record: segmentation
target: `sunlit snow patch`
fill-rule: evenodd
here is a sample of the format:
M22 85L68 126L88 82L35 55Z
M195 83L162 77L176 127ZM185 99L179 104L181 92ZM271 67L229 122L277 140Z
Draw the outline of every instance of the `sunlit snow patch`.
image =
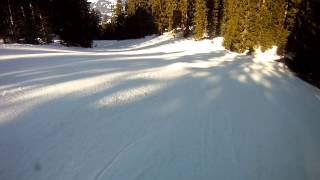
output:
M279 54L278 56L277 53L277 46L274 46L270 49L269 49L264 52L260 49L262 48L257 48L255 51L254 57L253 60L255 62L260 62L258 63L265 62L271 62L280 58Z

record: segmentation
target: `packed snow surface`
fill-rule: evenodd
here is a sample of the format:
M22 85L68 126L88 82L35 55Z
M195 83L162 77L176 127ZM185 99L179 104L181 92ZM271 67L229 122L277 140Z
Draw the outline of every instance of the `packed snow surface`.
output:
M320 180L320 91L297 78L279 63L261 59L255 62L253 57L229 52L221 46L221 38L211 40L197 41L181 39L172 39L168 36L152 36L144 39L120 41L102 41L96 42L93 49L67 48L55 45L44 46L10 45L1 45L0 50L0 180L195 180ZM257 57L272 57L269 51L266 56L262 55Z

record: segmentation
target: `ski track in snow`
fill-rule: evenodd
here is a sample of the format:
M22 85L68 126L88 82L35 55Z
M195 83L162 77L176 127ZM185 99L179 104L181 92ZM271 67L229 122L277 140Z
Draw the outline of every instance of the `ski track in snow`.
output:
M187 179L270 180L320 180L320 90L296 78L280 64L272 61L274 49L266 54L258 54L256 58L226 51L221 45L221 38L211 40L195 41L183 39L173 39L167 35L162 36L150 36L142 39L119 41L96 41L93 49L69 48L53 45L0 45L0 180L63 180L67 179L88 180L168 180Z

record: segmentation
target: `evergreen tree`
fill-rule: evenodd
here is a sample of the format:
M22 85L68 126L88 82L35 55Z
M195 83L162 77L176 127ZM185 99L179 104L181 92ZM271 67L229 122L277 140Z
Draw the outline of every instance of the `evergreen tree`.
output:
M2 1L4 2L0 3L0 10L1 8L0 15L0 39L4 40L6 42L7 40L8 42L10 38L13 39L13 32L12 28L10 12L9 13L10 3L9 5L8 1Z
M264 50L265 50L272 47L273 45L282 46L286 43L286 39L288 34L287 30L284 27L285 16L286 6L286 0L276 0L272 1L262 1L259 8L258 15L256 19L258 19L258 21L253 21L253 25L252 26L256 25L255 31L259 32L260 33L255 33L251 36L256 37L256 39L255 44L259 46Z
M302 0L304 1L297 2L293 4L292 8L298 11L293 12L291 9L291 12L296 13L295 23L291 30L291 33L288 39L288 42L286 46L286 53L288 57L290 57L287 61L288 65L301 76L308 80L311 80L319 85L320 85L320 60L319 52L320 46L320 2L314 1Z
M133 15L135 14L136 10L136 3L137 5L136 1L138 0L127 0L127 11L128 15L132 16Z
M2 0L0 4L1 9L0 16L1 20L0 27L1 25L0 36L6 39L9 39L23 43L29 43L50 42L54 33L61 36L65 43L71 45L79 45L87 47L90 46L92 39L97 32L98 18L96 13L90 10L89 3L85 0L22 0Z
M195 39L199 39L203 38L204 33L206 33L207 21L207 12L206 1L202 0L196 0L195 3L194 21L195 28L194 31L194 37Z
M233 51L243 52L248 48L242 43L243 39L242 33L245 32L245 24L244 20L245 14L245 3L247 2L235 0L228 0L226 3L225 20L224 33L223 31L224 37L224 46L228 49L232 50Z
M273 1L269 0L244 0L240 1L232 0L228 0L226 6L226 10L224 32L224 44L226 48L232 50L240 52L244 52L246 50L252 50L256 48L260 47L264 50L272 47L272 45L283 46L286 42L286 40L288 33L287 29L285 29L284 25L286 13L286 0L277 0Z
M184 34L186 36L192 35L191 34L193 30L194 22L195 6L195 0L188 0L187 15L186 24L186 28Z
M208 27L207 28L209 37L216 37L221 35L221 29L223 18L224 4L223 6L224 2L223 0L207 0L208 15L207 16Z
M158 33L162 34L165 30L167 26L168 22L167 20L166 9L166 0L152 0L151 3L152 15L154 19L155 22L154 22Z
M207 10L207 32L210 38L214 37L214 10L215 0L207 0L206 3L208 12Z
M179 3L178 9L179 9L181 16L181 27L185 33L186 33L189 28L188 21L189 16L188 15L188 8L190 5L188 0L180 0Z
M212 25L212 32L211 36L216 37L221 35L221 31L223 19L224 7L224 1L222 0L214 0L213 4L212 17L212 22L213 20L211 27Z
M90 47L92 43L92 40L97 32L98 18L96 15L96 13L90 10L89 3L85 0L53 0L53 12L54 12L56 28L57 32L61 37L67 45L73 45L77 46Z
M51 42L53 37L54 31L53 33L54 28L53 21L52 4L46 0L37 0L37 2L38 8L36 12L37 16L36 24L37 22L40 27L39 34L42 40L47 43Z
M124 39L126 35L125 15L124 15L122 2L121 0L117 0L116 6L112 23L113 23L114 29L114 36L118 37L116 38L119 39Z
M168 20L168 31L172 31L175 27L176 26L175 19L175 14L176 16L175 12L176 12L178 7L178 3L177 0L166 0L166 12Z

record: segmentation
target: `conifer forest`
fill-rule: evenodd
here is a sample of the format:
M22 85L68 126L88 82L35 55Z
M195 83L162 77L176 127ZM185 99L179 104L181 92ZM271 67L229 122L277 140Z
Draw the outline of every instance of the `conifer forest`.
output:
M193 37L197 40L223 36L225 48L235 52L253 51L257 46L265 50L275 45L278 46L278 53L287 55L286 61L293 70L301 72L303 76L313 79L319 79L320 73L319 56L317 52L320 48L320 2L316 0L191 0L129 0L125 1L117 0L111 21L99 24L99 13L90 8L90 4L85 0L1 0L0 7L0 37L9 42L32 43L38 43L37 38L44 42L50 42L54 36L59 35L66 45L90 47L93 39L123 39L138 38L153 34L160 34L170 31L183 32L185 37Z

